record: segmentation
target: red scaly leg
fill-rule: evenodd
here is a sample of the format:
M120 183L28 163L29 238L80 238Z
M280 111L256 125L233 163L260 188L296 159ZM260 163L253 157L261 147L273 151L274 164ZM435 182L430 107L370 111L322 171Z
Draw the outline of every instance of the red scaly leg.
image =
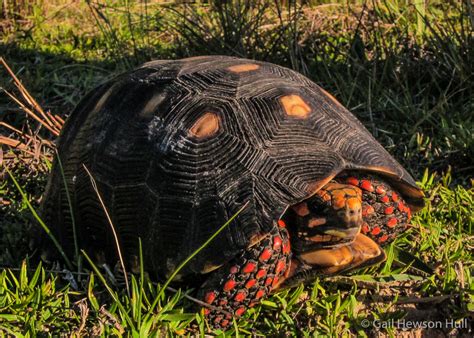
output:
M203 307L203 310L210 324L216 328L225 328L232 323L232 316L241 316L248 308L256 304L276 287L290 264L291 254L289 238L284 222L280 220L277 227L260 241L244 251L241 255L217 270L206 281L198 292L198 298L211 305L215 308L213 309Z

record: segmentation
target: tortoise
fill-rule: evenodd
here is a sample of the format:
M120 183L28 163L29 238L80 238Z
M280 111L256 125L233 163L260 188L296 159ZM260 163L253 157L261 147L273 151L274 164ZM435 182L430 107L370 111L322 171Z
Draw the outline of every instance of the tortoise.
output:
M176 280L198 287L197 296L209 305L202 310L214 326L226 328L233 316L238 317L274 290L313 278L321 274L335 274L382 261L385 257L382 246L392 240L409 225L411 213L423 206L423 194L411 176L374 138L356 118L333 97L306 77L292 70L269 63L224 56L204 56L175 60L160 60L148 62L134 70L118 76L93 90L80 102L68 119L59 139L58 150L63 170L55 160L42 205L43 217L68 253L73 253L72 214L74 218L79 245L99 262L117 262L116 246L104 211L85 168L89 169L118 234L119 241L128 269L137 270L138 238L142 241L145 267L158 279L167 279L182 261L197 249L246 203L247 207L207 246L179 272ZM50 257L54 257L54 250L47 245ZM69 204L64 181L70 196Z

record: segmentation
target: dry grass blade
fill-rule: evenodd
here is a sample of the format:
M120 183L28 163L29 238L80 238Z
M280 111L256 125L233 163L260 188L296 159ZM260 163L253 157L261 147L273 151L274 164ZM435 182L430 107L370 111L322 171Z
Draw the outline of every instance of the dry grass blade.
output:
M30 109L22 102L11 93L6 90L2 88L5 93L28 115L34 119L46 128L57 137L59 134L59 130L57 130L53 127L47 123L37 115L34 111Z
M94 178L88 169L83 163L83 166L87 173L91 181L91 183L104 211L111 228L114 238L120 263L122 268L128 296L130 297L130 294L128 278L121 250L120 245L116 231L111 218L103 200L101 196Z
M32 155L34 155L35 154L31 152L27 149L29 149L27 145L18 140L14 139L4 136L0 136L0 144L4 144L13 148L16 148L26 152Z
M41 137L37 135L34 137L25 133L18 129L4 122L0 122L0 126L2 126L10 130L20 136L25 138L29 141L35 141L35 138L39 139L40 142L53 149L55 147L54 143Z
M60 131L62 127L62 119L59 119L51 114L50 112L45 112L42 108L24 86L11 69L3 58L0 58L0 62L4 67L7 71L13 80L15 85L20 92L27 104L34 108L32 109L25 110L29 115L33 117L43 125L55 135L58 136ZM12 98L24 109L26 108L26 105L22 103L11 94L4 90L8 95ZM34 113L34 111L38 112L41 117Z

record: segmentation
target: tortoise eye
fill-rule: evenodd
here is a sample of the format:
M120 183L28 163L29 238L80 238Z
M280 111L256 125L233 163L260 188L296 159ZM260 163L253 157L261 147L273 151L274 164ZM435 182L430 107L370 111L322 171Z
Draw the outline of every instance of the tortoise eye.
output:
M307 201L307 203L309 211L313 214L320 215L326 213L327 208L328 206L327 202L322 199L322 198L318 196L314 196Z

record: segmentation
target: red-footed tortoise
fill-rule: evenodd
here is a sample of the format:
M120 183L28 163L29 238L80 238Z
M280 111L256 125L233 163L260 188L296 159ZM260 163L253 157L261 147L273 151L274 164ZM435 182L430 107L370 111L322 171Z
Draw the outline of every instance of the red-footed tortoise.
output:
M379 244L387 243L408 226L411 210L419 208L423 202L423 195L413 179L371 135L353 115L330 95L307 78L289 69L268 63L223 56L205 56L172 61L163 60L149 62L98 87L83 99L67 121L59 140L59 153L70 196L80 247L100 261L115 263L117 259L115 242L103 209L84 166L90 170L119 236L120 246L130 270L136 269L138 237L142 239L145 267L159 278L166 279L182 261L198 248L248 201L248 207L180 272L178 280L194 284L200 281L198 297L210 305L203 310L214 326L224 327L231 323L231 315L240 316L248 308L280 286L306 280L318 274L332 274L381 261L385 256ZM55 162L43 203L43 217L69 254L74 251L70 208L59 165Z

